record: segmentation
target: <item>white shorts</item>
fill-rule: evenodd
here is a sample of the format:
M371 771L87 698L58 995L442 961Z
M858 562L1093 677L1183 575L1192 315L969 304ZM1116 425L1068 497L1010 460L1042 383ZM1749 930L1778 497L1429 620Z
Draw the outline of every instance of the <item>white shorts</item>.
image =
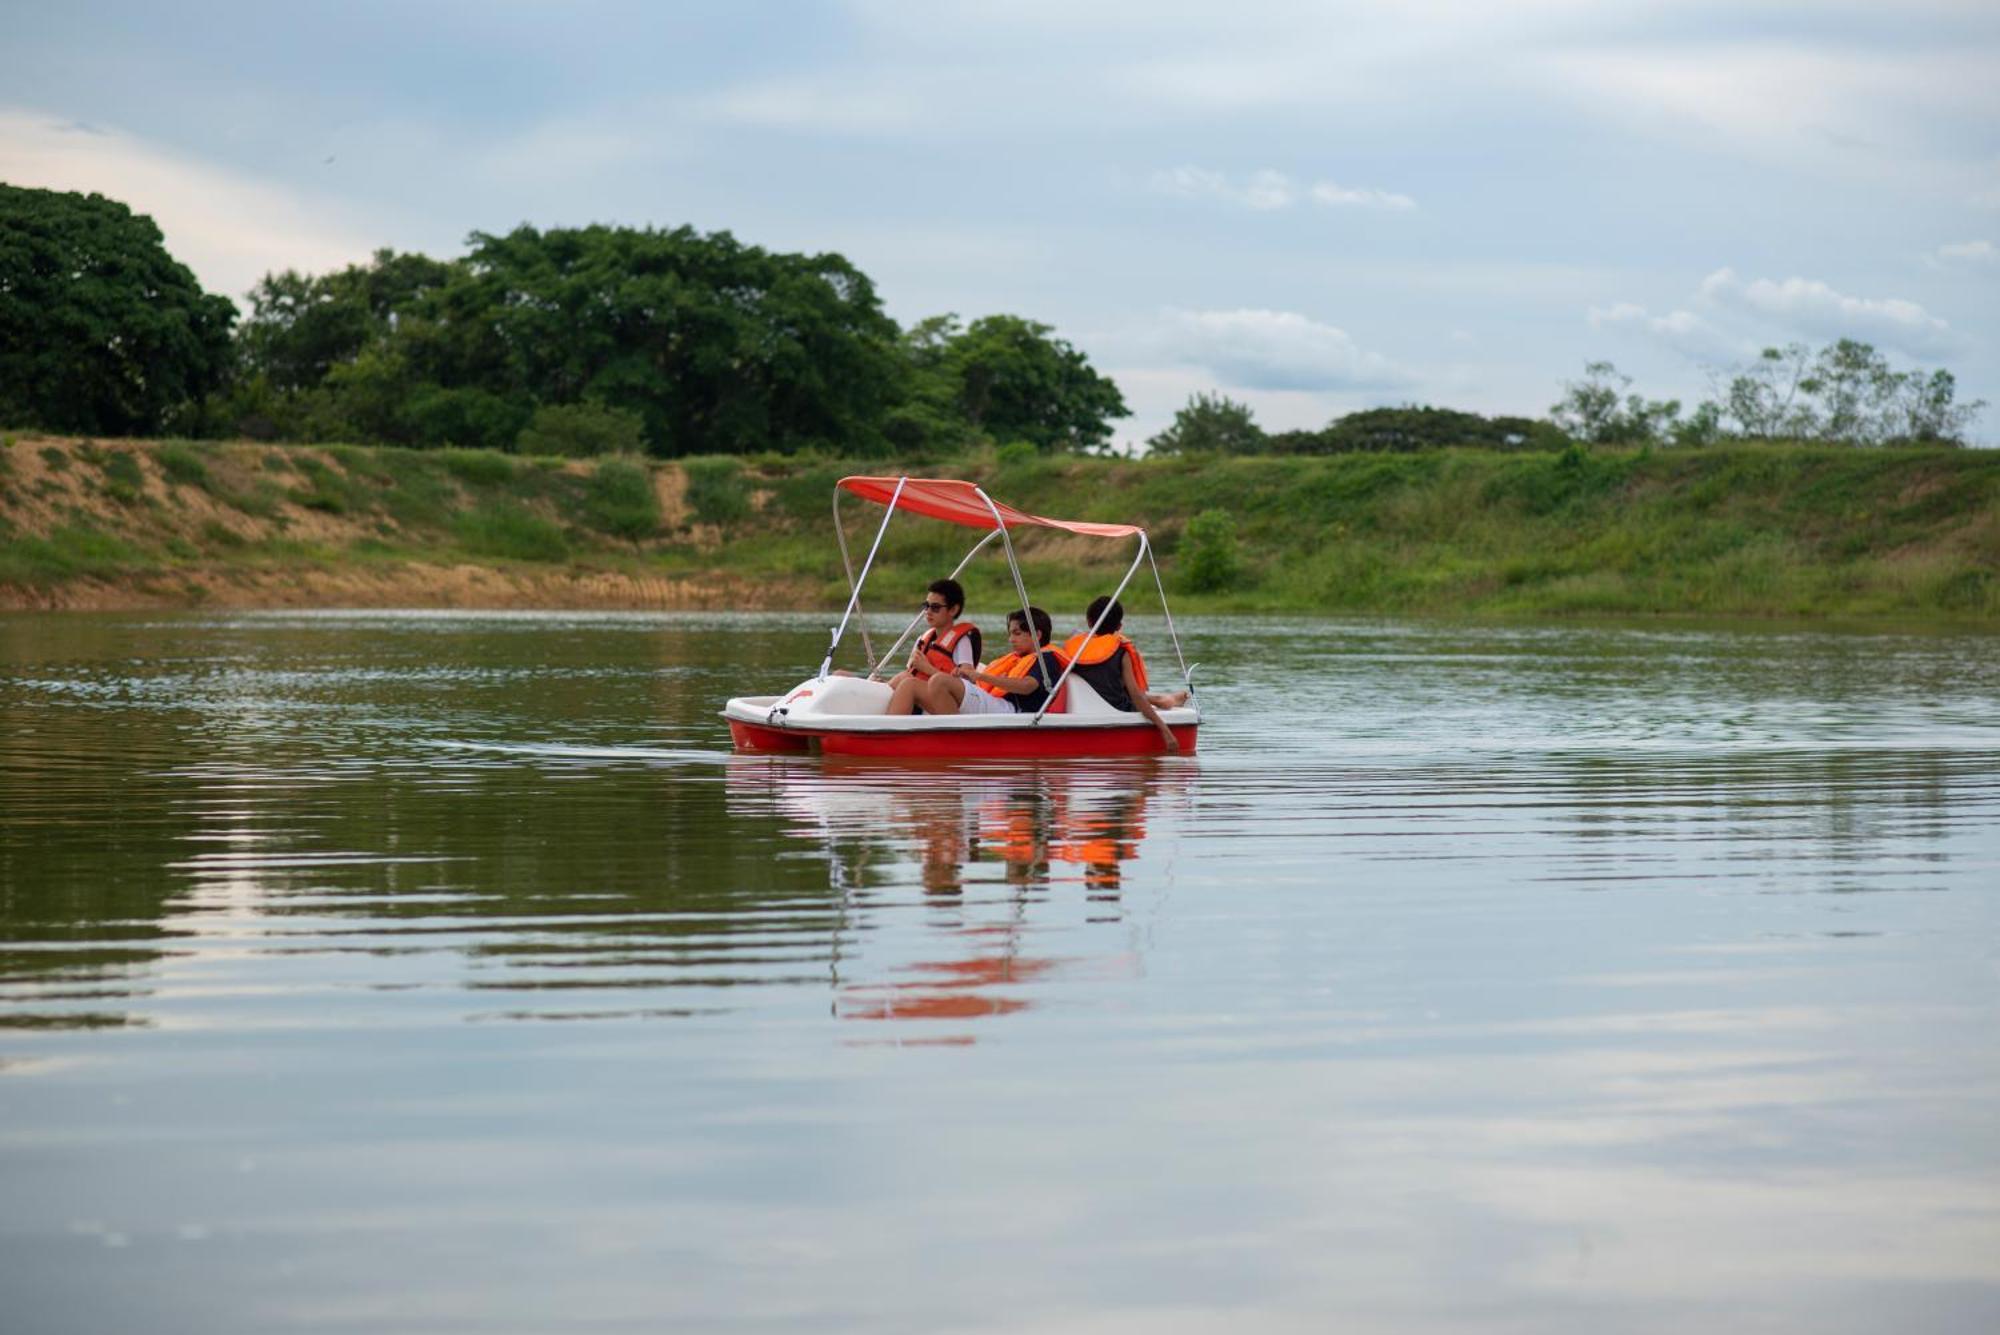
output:
M1008 700L992 695L984 689L967 682L965 696L958 711L963 715L1006 715L1018 712Z

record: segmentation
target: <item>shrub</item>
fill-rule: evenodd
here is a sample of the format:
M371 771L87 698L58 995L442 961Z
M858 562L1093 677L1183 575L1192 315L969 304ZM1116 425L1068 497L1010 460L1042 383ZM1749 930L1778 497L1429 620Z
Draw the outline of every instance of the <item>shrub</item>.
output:
M568 545L559 526L517 505L505 503L493 503L460 515L454 522L454 529L461 544L472 553L485 556L528 561L562 561L568 557Z
M1195 516L1187 525L1181 550L1182 582L1192 592L1213 592L1225 590L1237 584L1242 576L1241 556L1233 517L1226 511L1211 508Z
M682 464L687 481L686 500L695 517L703 522L722 524L745 518L750 512L748 489L743 480L739 461L726 456L685 459Z
M205 463L191 447L176 443L166 443L155 448L154 456L166 478L172 483L193 485L206 489L209 483L209 474Z
M495 451L446 448L439 454L448 473L460 481L474 486L486 486L504 484L514 480L517 472L516 463L511 459Z
M649 470L644 464L628 458L613 457L600 462L587 482L584 509L587 522L599 531L635 542L658 533L662 515Z
M516 452L523 455L583 457L642 453L644 442L644 420L638 413L593 402L545 406L536 409L516 439Z
M129 451L113 450L100 457L98 462L106 479L105 492L122 503L130 504L139 500L143 494L144 474L136 458Z

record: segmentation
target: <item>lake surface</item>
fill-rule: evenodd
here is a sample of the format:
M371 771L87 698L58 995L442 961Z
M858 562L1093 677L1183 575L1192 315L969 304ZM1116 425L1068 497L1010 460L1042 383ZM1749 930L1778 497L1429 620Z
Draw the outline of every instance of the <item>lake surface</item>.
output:
M2000 1307L2000 639L1742 629L1498 628L1276 620L1183 624L1209 720L1192 759L930 768L731 756L717 709L728 694L779 691L818 662L827 617L333 613L0 617L0 1328L9 1333L324 1331L1995 1331ZM1172 662L1159 624L1138 621L1154 664Z

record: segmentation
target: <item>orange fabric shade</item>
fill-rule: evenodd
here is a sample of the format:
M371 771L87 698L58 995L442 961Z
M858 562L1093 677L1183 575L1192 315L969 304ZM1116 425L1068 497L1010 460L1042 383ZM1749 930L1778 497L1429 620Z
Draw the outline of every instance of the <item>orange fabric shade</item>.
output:
M994 500L990 508L975 484L962 480L909 478L894 508L969 527L990 530L1002 525L1010 529L1023 526L1049 527L1091 537L1120 538L1136 536L1142 531L1136 526L1063 520L1033 515ZM839 487L872 502L887 505L895 494L900 477L849 476L840 480Z

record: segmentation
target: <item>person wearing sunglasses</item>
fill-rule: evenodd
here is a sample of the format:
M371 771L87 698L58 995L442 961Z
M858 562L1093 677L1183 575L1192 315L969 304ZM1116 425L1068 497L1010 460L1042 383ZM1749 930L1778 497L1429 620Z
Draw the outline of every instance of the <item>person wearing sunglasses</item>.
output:
M961 620L966 596L962 587L955 579L945 578L930 583L921 606L926 628L918 639L904 671L891 678L892 695L886 712L891 715L912 714L921 703L932 676L952 676L959 665L976 666L981 661L982 635L974 624Z

